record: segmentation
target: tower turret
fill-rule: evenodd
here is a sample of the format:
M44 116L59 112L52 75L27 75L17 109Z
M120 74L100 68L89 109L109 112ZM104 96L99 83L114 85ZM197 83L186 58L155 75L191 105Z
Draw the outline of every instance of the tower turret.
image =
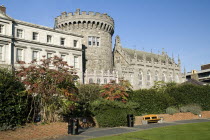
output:
M77 9L76 12L72 13L68 13L64 12L59 16L55 19L55 29L64 31L77 33L83 35L84 37L82 41L83 47L85 50L85 58L86 64L85 69L107 70L111 70L113 66L112 59L112 36L114 32L114 21L111 17L106 14L101 14L97 12L96 13L92 12L80 12L80 9Z

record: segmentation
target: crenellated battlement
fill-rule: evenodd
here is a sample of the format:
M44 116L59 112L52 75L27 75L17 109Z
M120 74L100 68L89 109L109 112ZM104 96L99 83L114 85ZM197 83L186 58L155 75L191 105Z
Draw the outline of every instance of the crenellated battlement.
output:
M61 13L61 15L56 18L55 19L55 28L57 28L65 30L65 28L69 28L66 30L69 30L77 28L83 28L100 29L111 33L112 35L114 32L114 22L113 18L112 18L107 14L106 13L102 14L97 12L88 12L84 11L80 12L80 9L78 9L74 12L70 12L70 13L65 12Z

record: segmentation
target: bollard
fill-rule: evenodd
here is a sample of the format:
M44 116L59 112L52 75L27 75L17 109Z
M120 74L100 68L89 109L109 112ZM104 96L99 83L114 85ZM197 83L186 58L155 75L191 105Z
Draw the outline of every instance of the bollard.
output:
M68 134L77 135L78 134L79 126L79 120L75 118L70 118L68 124Z
M128 114L127 117L127 126L130 127L134 127L134 115L132 114Z

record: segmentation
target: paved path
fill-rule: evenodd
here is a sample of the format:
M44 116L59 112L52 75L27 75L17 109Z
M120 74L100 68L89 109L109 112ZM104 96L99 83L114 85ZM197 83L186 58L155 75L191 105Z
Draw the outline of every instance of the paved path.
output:
M140 125L133 127L123 127L105 128L91 128L84 130L79 130L80 135L70 135L54 139L55 140L85 140L91 138L105 136L114 135L118 134L131 132L143 130L159 127L161 127L175 125L190 123L208 122L210 121L209 119L197 119L195 120L186 120L171 122L156 123L152 124L144 125Z

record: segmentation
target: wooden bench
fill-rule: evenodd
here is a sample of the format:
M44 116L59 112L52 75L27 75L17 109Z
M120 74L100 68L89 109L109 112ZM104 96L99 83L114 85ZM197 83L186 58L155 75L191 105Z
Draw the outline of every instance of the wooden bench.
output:
M142 124L155 123L156 123L160 120L162 119L160 118L156 115L150 114L152 115L147 115L143 116Z

